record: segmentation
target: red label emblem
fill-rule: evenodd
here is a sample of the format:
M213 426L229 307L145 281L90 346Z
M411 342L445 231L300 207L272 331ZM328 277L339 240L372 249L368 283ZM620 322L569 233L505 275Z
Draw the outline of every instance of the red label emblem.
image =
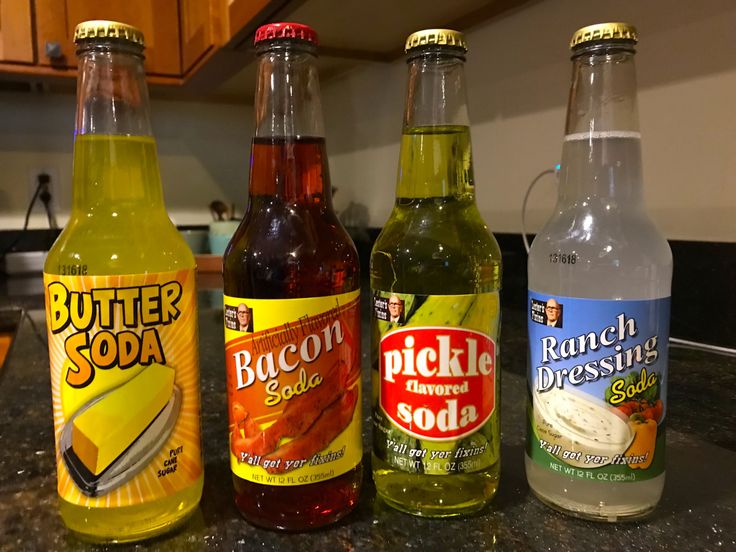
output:
M434 327L412 327L391 332L382 338L380 344L379 367L381 377L380 406L395 425L417 438L440 441L460 439L474 432L488 420L495 408L495 343L486 334L460 328Z

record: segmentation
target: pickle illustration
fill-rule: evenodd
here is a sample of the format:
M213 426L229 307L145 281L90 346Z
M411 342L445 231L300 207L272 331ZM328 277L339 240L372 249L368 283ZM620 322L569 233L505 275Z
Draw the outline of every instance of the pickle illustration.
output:
M429 296L426 300L407 321L405 326L459 326L466 314L476 300L476 295L461 295L459 296Z
M374 427L378 429L374 432L375 452L393 465L402 465L402 470L411 473L422 473L428 475L444 475L469 471L458 467L463 464L456 458L458 449L472 451L473 465L484 466L496 462L498 454L492 439L493 428L498 426L498 419L496 414L478 432L459 440L440 441L428 439L418 439L407 434L391 422L380 407L378 391L381 384L380 362L376 351L372 375L372 383L374 391ZM380 320L375 320L373 346L377 348L381 336L401 328L427 326L461 327L481 332L488 335L496 335L498 331L499 298L497 294L468 295L450 296L423 296L399 295L405 302L406 321L403 326ZM420 456L409 458L409 449L420 449Z
M479 295L468 310L462 321L462 327L486 333L490 331L490 335L498 335L500 318L498 315L500 307L500 303L499 296L495 294L486 294L484 295Z

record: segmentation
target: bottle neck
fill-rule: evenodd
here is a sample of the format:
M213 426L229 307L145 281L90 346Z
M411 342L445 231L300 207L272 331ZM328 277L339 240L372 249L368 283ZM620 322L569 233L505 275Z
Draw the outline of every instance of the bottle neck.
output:
M303 137L324 137L324 128L320 98L319 83L313 50L308 46L274 45L260 52L255 103L256 117L255 138L282 138L297 139Z
M469 126L465 82L464 65L465 59L461 51L435 48L426 51L410 59L408 63L409 80L404 121L404 129L438 126Z
M410 59L408 65L409 77L397 188L397 201L407 198L457 197L473 200L474 196L471 146L464 74L464 57L461 51L435 47L424 50Z
M568 107L560 175L560 202L567 203L596 198L636 203L641 203L641 152L637 105L634 54L632 46L612 44L609 48L582 50L573 59L573 75Z
M313 45L283 41L261 46L258 70L255 105L255 131L252 148L249 195L274 197L287 202L305 202L331 208L331 191L324 137L324 128L320 98L319 83Z
M79 72L77 95L72 210L80 213L119 216L126 212L149 213L153 210L164 210L163 196L155 144L151 130L148 93L146 86L142 52L138 47L120 45L98 44L85 47L79 54Z
M143 57L141 51L133 48L127 49L118 45L114 49L101 45L88 47L80 53L79 59L77 91L76 136L91 134L104 135L152 136L148 95L143 66Z

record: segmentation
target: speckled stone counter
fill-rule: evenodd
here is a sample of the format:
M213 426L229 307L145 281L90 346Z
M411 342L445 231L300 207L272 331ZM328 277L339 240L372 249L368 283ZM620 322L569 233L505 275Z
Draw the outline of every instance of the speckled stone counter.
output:
M470 518L453 520L429 520L415 518L390 509L377 499L370 477L369 455L365 456L364 486L357 509L342 521L326 529L302 534L284 534L256 529L241 519L233 504L226 446L227 424L223 340L220 311L210 306L218 300L202 295L200 315L203 442L205 454L205 486L200 508L179 532L135 546L117 546L113 549L190 550L296 550L300 552L344 550L432 550L567 551L736 550L736 413L732 402L736 395L736 358L679 349L671 349L668 425L668 471L664 496L656 512L647 521L612 525L582 521L556 513L538 502L530 493L525 480L523 463L526 342L523 312L505 310L502 335L502 474L499 494L488 509ZM25 317L9 360L0 376L0 550L92 550L97 548L78 541L65 530L56 510L56 486L47 350ZM44 313L35 309L29 316L44 334ZM370 433L368 401L363 410L366 451ZM367 383L367 348L364 335L364 371Z

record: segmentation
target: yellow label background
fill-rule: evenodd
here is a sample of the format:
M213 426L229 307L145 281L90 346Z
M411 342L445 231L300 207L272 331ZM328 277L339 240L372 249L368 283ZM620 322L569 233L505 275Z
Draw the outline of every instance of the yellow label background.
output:
M270 474L263 467L240 463L231 449L229 453L232 472L243 479L263 484L279 486L287 486L313 483L336 477L349 471L359 464L362 458L362 395L359 376L351 387L358 391L358 398L351 422L326 448L318 453L323 455L330 451L338 451L345 446L345 453L343 457L327 463L315 466L306 466L292 470L284 474ZM254 333L293 322L304 316L313 316L360 299L358 290L344 294L312 298L290 299L277 300L273 299L252 299L224 296L224 307L237 308L238 304L245 303L251 310ZM272 412L255 420L264 428L272 424L285 407L287 403L283 401L279 405L273 406ZM225 345L235 339L243 337L244 333L225 327ZM358 322L355 337L359 347L360 339L360 327ZM291 440L285 438L282 445ZM235 375L228 373L229 379Z
M70 325L58 334L51 333L49 298L46 292L46 306L59 497L71 503L91 507L116 507L140 504L173 494L189 486L201 475L203 469L200 436L200 409L196 285L194 269L177 272L131 275L95 276L65 276L44 274L45 291L52 282L60 282L70 291L86 292L102 288L124 288L162 284L176 280L182 285L182 294L177 306L180 312L179 318L170 324L157 327L167 366L175 369L175 384L182 391L182 402L177 422L167 441L149 464L131 480L99 497L89 497L81 492L70 476L60 451L60 437L65 424L78 409L100 395L123 384L141 372L146 367L136 366L123 370L116 367L95 370L95 377L88 386L76 389L69 386L65 379L70 363L64 348L66 338L78 331ZM169 451L183 445L183 452L177 455L177 471L158 478L158 470L165 470L164 462L170 458ZM130 329L123 326L117 311L113 333ZM88 332L91 339L100 328L96 323ZM140 325L134 331L139 334L144 326Z

